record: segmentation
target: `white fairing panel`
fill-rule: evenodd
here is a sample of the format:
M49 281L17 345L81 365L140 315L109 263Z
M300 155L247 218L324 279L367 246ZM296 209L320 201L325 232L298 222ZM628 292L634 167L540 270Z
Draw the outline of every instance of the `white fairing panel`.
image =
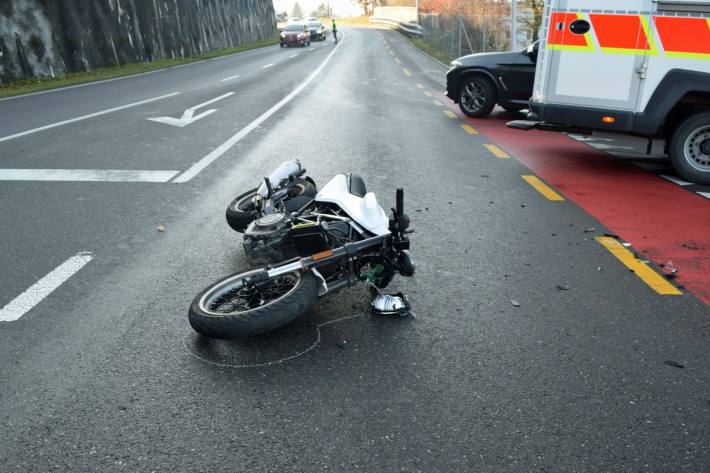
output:
M336 204L346 212L355 222L376 235L384 235L389 233L389 220L386 214L382 208L378 203L374 193L368 192L363 198L350 194L348 188L347 177L343 174L338 174L327 183L319 192L316 197L316 201Z

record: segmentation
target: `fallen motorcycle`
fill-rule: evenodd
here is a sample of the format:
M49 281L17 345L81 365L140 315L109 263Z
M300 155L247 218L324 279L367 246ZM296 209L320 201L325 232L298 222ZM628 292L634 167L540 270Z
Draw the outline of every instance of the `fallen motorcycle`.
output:
M397 273L407 277L414 275L415 268L409 253L409 219L403 209L403 189L397 189L396 204L389 219L372 192L367 194L363 180L355 175L338 174L310 202L296 210L267 213L250 223L246 233L258 227L265 233L257 246L268 246L284 253L293 252L296 256L281 263L231 275L214 282L195 298L189 310L189 322L198 333L213 338L235 338L255 335L275 329L299 317L320 298L359 281L371 285L374 298L371 305L373 312L380 314L410 315L412 309L403 294L389 295L381 293Z
M304 203L312 200L317 194L316 184L311 178L305 175L306 171L298 160L291 160L285 162L273 171L258 188L251 189L235 198L229 205L226 211L226 220L230 227L238 232L243 233L252 222L267 213L298 210Z

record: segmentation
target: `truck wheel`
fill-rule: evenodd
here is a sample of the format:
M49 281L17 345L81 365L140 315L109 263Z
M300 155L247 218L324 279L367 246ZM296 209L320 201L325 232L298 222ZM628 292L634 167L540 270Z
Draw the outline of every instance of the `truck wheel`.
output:
M468 116L480 118L489 115L496 103L497 98L494 84L487 78L479 76L465 78L459 90L459 106L462 112Z
M710 112L704 112L687 117L674 131L670 143L670 159L676 171L686 180L700 184L710 184Z

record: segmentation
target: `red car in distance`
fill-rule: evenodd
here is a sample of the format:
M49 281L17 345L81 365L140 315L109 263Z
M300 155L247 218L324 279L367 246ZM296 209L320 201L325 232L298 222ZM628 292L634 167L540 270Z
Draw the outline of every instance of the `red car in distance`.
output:
M304 46L310 45L310 33L306 24L300 23L293 23L286 25L280 35L280 47L295 45Z

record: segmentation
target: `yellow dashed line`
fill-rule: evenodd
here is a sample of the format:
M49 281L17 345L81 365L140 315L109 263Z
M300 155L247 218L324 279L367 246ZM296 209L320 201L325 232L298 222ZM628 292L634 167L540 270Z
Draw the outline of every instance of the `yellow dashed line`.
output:
M478 131L474 128L467 124L462 124L461 126L463 130L464 130L469 134L474 135L478 135Z
M565 199L537 177L533 175L523 175L522 178L536 190L541 194L548 199L552 201L564 201Z
M458 118L456 114L449 110L444 110L444 114L448 117L452 119L454 119Z
M497 146L492 144L486 144L483 146L487 149L498 158L505 159L509 158L511 157L507 153Z
M424 94L429 97L430 97L434 96L430 93L432 92L426 91L425 90Z
M445 105L439 101L435 99L435 100L432 101L433 105L442 107Z
M393 56L394 56L394 52L391 50L389 50L389 53Z
M422 84L418 83L417 82L416 87L420 89L424 89L424 86Z
M396 57L395 56L395 61L397 64L401 64L400 60Z
M403 71L407 76L411 76L412 75L411 73L408 69L404 68L403 67Z
M608 250L630 270L636 274L639 278L656 292L662 295L680 295L683 293L647 265L643 263L637 258L626 248L614 238L608 237L597 237L596 240Z

